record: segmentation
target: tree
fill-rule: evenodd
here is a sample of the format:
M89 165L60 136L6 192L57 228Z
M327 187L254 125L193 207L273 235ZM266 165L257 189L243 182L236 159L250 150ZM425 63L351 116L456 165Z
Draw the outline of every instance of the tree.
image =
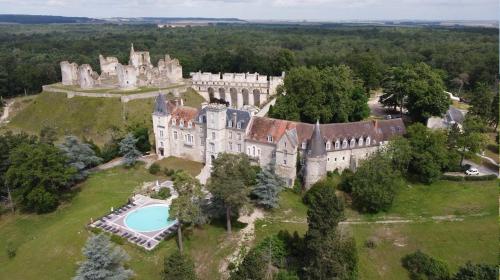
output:
M403 267L407 269L410 275L410 278L416 280L424 279L435 280L450 280L450 273L446 264L442 261L436 259L420 251L416 251L416 252L409 254L402 258Z
M127 254L119 247L112 245L108 237L103 234L91 236L87 241L82 251L86 259L81 264L77 271L76 276L72 279L77 280L99 280L114 279L119 280L132 279L133 273L130 269L126 269L123 264L128 260Z
M281 75L282 71L287 71L296 66L297 63L296 58L294 54L291 50L287 49L280 49L274 54L270 62L271 66L271 72L275 75Z
M411 146L408 140L401 136L393 137L387 147L387 153L391 159L393 167L397 170L403 175L406 175L411 159L412 153Z
M419 63L412 65L406 64L400 67L394 67L388 72L383 85L385 94L380 97L380 102L385 106L395 107L399 105L401 114L403 114L403 109L407 109L410 116L414 120L422 122L432 116L441 116L447 111L451 102L449 97L445 90L444 84L442 78L441 73L433 69L425 63Z
M232 212L238 212L241 207L248 202L248 196L250 192L250 187L255 177L255 171L251 168L249 158L244 154L239 154L237 155L225 153L221 153L212 163L213 164L211 176L208 182L208 188L212 195L222 203L226 211L227 230L228 234L231 234L231 218Z
M469 260L465 265L460 267L457 273L454 275L453 280L494 280L498 279L497 273L497 269L495 266L486 264L472 264Z
M460 166L463 166L463 161L466 156L470 156L475 154L479 152L484 149L487 144L487 137L483 133L485 129L486 125L484 124L484 120L477 116L474 116L468 113L465 118L461 130L456 123L451 127L448 133L448 142L452 148L455 148L461 156L460 162Z
M308 220L309 232L316 231L323 235L335 229L339 222L344 219L344 203L336 196L335 187L326 181L322 180L314 184L308 191L304 197L304 201L308 206L307 216Z
M163 270L161 274L161 280L196 280L197 278L193 261L191 259L188 255L178 252L174 252L169 256L165 258L164 262L164 266Z
M135 139L137 139L136 146L136 147L141 153L145 153L150 151L151 149L151 145L149 141L149 134L148 127L141 125L135 125L135 127L132 127L130 132L132 133Z
M252 194L256 199L257 204L269 209L270 208L274 208L278 206L279 198L279 194L281 190L285 187L285 183L282 178L275 174L274 170L275 169L271 166L261 170L256 177L257 184L253 187Z
M5 182L13 191L14 200L22 206L26 210L41 213L52 211L57 207L59 198L64 191L67 190L71 181L76 172L74 168L67 165L67 159L61 151L52 145L41 143L23 143L14 149L9 156L10 165L5 175Z
M266 256L263 251L255 250L251 250L244 258L241 264L239 265L237 270L230 274L230 280L238 280L261 279L272 279L268 274L268 264Z
M447 135L442 131L432 131L420 123L416 123L408 127L407 132L407 138L410 144L412 157L409 166L409 171L414 175L416 179L424 183L429 184L433 182L439 178L443 170L452 164L449 161L449 152L447 146Z
M64 142L59 145L59 149L63 152L68 160L68 164L78 170L73 179L76 181L82 180L88 176L87 169L95 166L101 163L102 159L96 156L94 151L89 144L81 143L76 136L66 136Z
M204 221L202 217L201 202L203 195L199 181L185 172L182 171L176 174L174 182L174 187L178 194L178 197L172 201L169 212L171 216L179 221L179 225L177 229L178 233L178 238L179 250L182 254L183 250L182 229L182 225L200 224Z
M498 91L497 91L494 96L493 100L491 104L489 122L490 120L490 124L494 126L495 130L495 132L498 126L500 114L499 109L500 106L498 105L500 104L499 97L500 95Z
M492 90L484 83L478 83L470 97L470 103L471 107L470 108L469 113L480 117L486 121L490 120L491 116L491 110L488 110L493 102L495 96ZM498 107L499 103L492 105Z
M124 156L124 161L127 166L131 166L135 164L137 160L141 155L140 151L138 150L136 146L137 140L133 135L132 133L129 133L124 139L120 141L119 145L119 149L120 153Z
M279 95L275 105L270 113L271 117L312 123L319 119L322 123L336 122L359 121L369 115L369 109L367 103L368 99L368 95L364 93L362 81L356 78L352 70L348 67L344 65L333 67L326 67L323 69L300 67L291 69L285 77L283 89L287 95Z
M388 210L392 204L398 190L401 186L402 179L399 171L394 168L391 157L386 153L378 151L362 162L360 166L357 170L352 180L352 193L353 205L362 212L376 213L380 211Z
M460 96L461 96L461 92L464 86L469 84L470 78L469 74L467 73L461 73L451 81L454 85L458 86L458 90L457 95Z

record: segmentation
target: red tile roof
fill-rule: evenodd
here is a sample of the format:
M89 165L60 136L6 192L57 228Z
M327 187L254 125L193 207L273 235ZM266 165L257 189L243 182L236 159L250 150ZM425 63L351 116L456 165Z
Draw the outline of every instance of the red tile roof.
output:
M187 126L187 125L190 120L193 124L194 127L194 121L196 117L198 114L198 110L194 108L190 107L176 107L173 111L171 115L172 115L172 123L176 125L180 125L180 120L184 120L184 125Z

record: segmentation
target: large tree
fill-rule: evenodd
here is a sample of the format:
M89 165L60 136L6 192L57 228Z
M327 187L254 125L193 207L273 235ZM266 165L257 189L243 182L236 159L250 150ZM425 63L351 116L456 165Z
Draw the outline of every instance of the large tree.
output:
M5 175L5 184L9 186L13 191L14 200L26 210L40 213L52 211L57 207L59 198L63 192L67 190L72 179L76 172L76 168L70 167L67 163L67 159L63 153L57 148L51 145L42 143L24 143L15 148L11 153L9 157L10 165Z
M278 206L279 198L279 194L285 186L284 180L277 175L273 167L269 165L269 167L264 168L257 174L256 179L256 184L253 188L251 193L256 199L256 203L266 208L274 208Z
M460 166L463 166L463 161L466 156L471 156L482 151L486 147L487 143L487 137L484 133L486 125L483 119L477 116L467 114L465 118L461 129L456 123L449 129L448 136L448 141L450 148L454 148L461 156L460 162Z
M447 111L451 101L448 94L445 91L445 87L442 78L442 73L433 69L428 65L424 63L418 63L413 65L408 64L398 67L393 67L388 73L383 84L385 94L381 96L380 101L383 105L396 108L397 105L400 109L401 115L405 108L412 119L423 122L432 116L441 116Z
M190 257L186 254L182 254L179 252L175 252L165 258L163 267L163 271L161 273L161 280L194 280L198 279L196 275L194 264Z
M221 202L226 211L227 231L231 235L231 216L233 212L237 213L242 206L247 203L249 199L250 187L255 178L255 173L253 168L251 168L249 158L244 154L234 155L236 154L221 153L212 163L213 164L211 176L208 182L208 188L214 197L215 200Z
M359 121L369 115L369 109L367 104L368 96L364 91L362 81L356 78L352 70L348 67L344 65L332 67L327 67L323 69L301 67L295 68L286 74L283 90L287 93L279 95L275 105L270 112L270 116L283 119L307 122L312 123L319 119L322 123L337 122Z
M461 266L456 274L454 275L453 280L494 280L498 279L498 271L497 267L493 265L483 264L472 264L471 262L467 262L464 266Z
M362 162L353 177L351 182L352 186L352 193L353 205L362 212L376 213L376 212L388 210L392 204L398 190L401 186L402 182L401 174L399 170L395 169L390 155L384 152L378 151Z
M131 279L133 275L133 271L124 267L124 262L128 260L128 256L120 247L114 246L112 244L107 236L103 234L99 234L90 237L87 241L82 251L86 258L80 265L73 280L109 280L107 279L122 280Z
M489 86L484 83L478 83L473 91L470 96L470 104L471 106L469 112L471 114L476 115L487 121L491 119L491 112L490 108L495 96L494 92ZM493 105L499 107L498 103Z
M136 139L132 133L129 133L124 139L120 141L119 146L119 150L121 155L122 154L124 158L125 165L130 166L134 165L139 157L141 156L141 152L137 149L136 144L138 140Z
M88 173L87 169L95 166L102 162L102 159L97 156L94 151L89 144L84 143L80 142L78 138L74 136L66 136L64 142L58 146L63 152L67 158L70 166L74 167L77 171L73 179L76 181L82 180L87 177Z
M454 163L449 162L449 154L450 152L447 147L447 135L442 131L432 131L419 122L408 127L407 132L407 138L410 144L412 157L409 166L409 172L413 174L417 180L429 184L440 178L442 171Z
M194 224L200 224L205 221L202 216L201 201L203 199L203 195L199 181L188 174L188 173L181 171L176 174L174 182L174 187L178 194L178 197L173 200L169 212L171 216L179 221L179 225L177 229L178 233L178 239L179 251L183 253L182 225L187 226Z

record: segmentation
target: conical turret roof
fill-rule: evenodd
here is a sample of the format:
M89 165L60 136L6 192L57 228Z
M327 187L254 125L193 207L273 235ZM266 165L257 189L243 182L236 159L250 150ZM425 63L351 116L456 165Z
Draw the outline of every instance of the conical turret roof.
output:
M156 97L155 101L154 114L161 115L168 115L168 110L166 102L166 98L164 94L160 94Z
M318 120L314 127L313 133L310 142L310 147L309 156L314 157L320 157L326 155L326 150L325 143L321 135L319 120Z

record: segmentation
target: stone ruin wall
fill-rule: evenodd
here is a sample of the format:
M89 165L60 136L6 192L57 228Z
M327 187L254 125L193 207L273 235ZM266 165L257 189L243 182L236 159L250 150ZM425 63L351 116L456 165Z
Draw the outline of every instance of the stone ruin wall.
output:
M99 54L99 59L101 70L101 76L96 72L87 64L79 66L75 63L70 63L66 61L61 62L62 83L65 85L80 85L81 88L88 89L98 86L109 88L117 87L121 89L132 89L145 86L156 87L165 87L175 83L180 83L183 81L182 72L182 67L178 59L173 59L167 54L164 58L158 61L158 66L154 68L148 51L135 52L132 44L130 52L129 65L122 65L116 57L105 57Z

